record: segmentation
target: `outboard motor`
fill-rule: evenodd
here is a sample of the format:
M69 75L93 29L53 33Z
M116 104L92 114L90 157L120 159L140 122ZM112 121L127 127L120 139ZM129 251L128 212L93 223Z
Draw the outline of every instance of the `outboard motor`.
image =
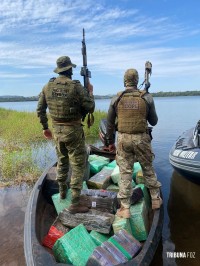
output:
M100 121L99 130L99 135L100 139L103 144L105 149L108 148L109 144L107 136L107 130L106 132L107 124L107 119L103 119ZM148 127L148 133L150 136L151 140L153 139L152 135L152 131L153 127ZM116 122L115 129L115 133L113 134L113 138L116 139L117 124Z
M105 149L109 146L109 142L108 141L106 128L107 126L107 121L106 119L102 119L100 122L99 129L99 135L100 139L103 144L105 148ZM115 133L113 136L115 140Z
M196 147L200 147L200 119L197 123L196 127L195 127L193 135L194 137L193 138L193 142L195 146Z

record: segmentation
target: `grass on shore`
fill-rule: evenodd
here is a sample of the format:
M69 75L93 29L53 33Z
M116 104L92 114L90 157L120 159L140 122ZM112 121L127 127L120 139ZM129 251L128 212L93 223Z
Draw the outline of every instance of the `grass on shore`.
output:
M44 154L48 153L47 148L48 150L48 145L44 144L48 141L44 139L42 132L42 127L37 116L35 112L21 112L0 108L0 187L7 185L20 184L24 182L31 184L35 184L34 183L42 173L43 169L37 165L36 160L40 156L40 152L33 153L33 151L40 150L41 146L44 146ZM99 123L102 118L106 118L106 113L104 112L98 111L94 113L94 125L88 129L87 124L87 116L84 122L84 130L87 139L89 137L98 138L99 127ZM46 162L46 168L50 162L47 155ZM51 119L49 119L49 126L51 129Z

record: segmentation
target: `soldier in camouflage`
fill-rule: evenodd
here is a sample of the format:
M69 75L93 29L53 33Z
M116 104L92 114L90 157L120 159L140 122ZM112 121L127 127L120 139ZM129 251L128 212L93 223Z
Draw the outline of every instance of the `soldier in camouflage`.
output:
M82 117L87 113L94 111L95 105L93 94L93 86L89 83L87 91L78 80L72 80L72 74L73 76L72 68L77 67L71 61L68 56L62 56L57 59L57 66L54 71L56 73L60 75L55 78L51 78L47 84L43 88L40 94L37 109L37 113L43 128L43 133L46 139L51 139L53 135L55 141L58 160L57 165L57 179L59 187L60 196L61 200L66 198L67 189L67 185L66 181L68 176L69 166L69 162L72 169L72 174L70 184L72 195L72 203L69 208L70 213L82 212L86 212L89 210L86 206L82 206L80 202L80 194L83 182L83 176L86 160L86 153L84 131L81 122ZM53 134L48 127L48 119L46 111L47 107L49 110L49 114L52 120Z
M152 127L156 125L158 120L153 99L151 95L145 91L141 91L137 89L137 86L139 78L137 70L133 69L129 69L125 72L124 79L124 85L126 89L122 92L119 92L111 101L107 118L107 134L109 145L109 151L112 152L116 150L113 137L116 125L115 122L118 121L118 130L117 149L116 160L119 167L121 179L119 185L119 190L118 197L121 203L121 208L117 211L117 215L124 218L130 218L130 199L132 192L132 174L134 162L139 161L142 168L145 180L145 184L149 189L152 200L152 209L160 208L162 201L159 194L161 185L156 176L152 164L154 157L151 146L151 139L148 133L148 121Z

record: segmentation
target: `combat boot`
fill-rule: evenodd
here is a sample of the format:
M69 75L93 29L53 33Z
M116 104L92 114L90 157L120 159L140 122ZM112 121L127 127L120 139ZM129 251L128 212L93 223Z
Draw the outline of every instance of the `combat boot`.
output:
M119 217L128 219L128 217L129 219L131 215L130 214L130 210L131 209L127 208L121 206L121 208L117 210L116 216L117 215Z
M72 203L69 207L68 209L71 214L80 213L85 213L89 211L89 208L88 207L83 205L79 202L77 203Z

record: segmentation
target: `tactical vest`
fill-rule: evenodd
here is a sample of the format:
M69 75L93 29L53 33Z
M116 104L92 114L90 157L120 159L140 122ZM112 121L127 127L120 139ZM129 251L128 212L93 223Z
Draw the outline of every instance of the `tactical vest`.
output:
M76 89L76 83L80 81L74 81L66 77L59 77L57 78L52 78L47 85L47 86L44 91L49 111L51 117L53 121L62 121L66 122L81 119L82 115L81 114L81 108L79 100Z
M120 99L117 105L118 121L118 131L122 133L142 133L146 132L148 125L147 127L146 112L146 105L145 101L142 97L144 94L144 92L138 90L138 91L129 90L118 94Z

